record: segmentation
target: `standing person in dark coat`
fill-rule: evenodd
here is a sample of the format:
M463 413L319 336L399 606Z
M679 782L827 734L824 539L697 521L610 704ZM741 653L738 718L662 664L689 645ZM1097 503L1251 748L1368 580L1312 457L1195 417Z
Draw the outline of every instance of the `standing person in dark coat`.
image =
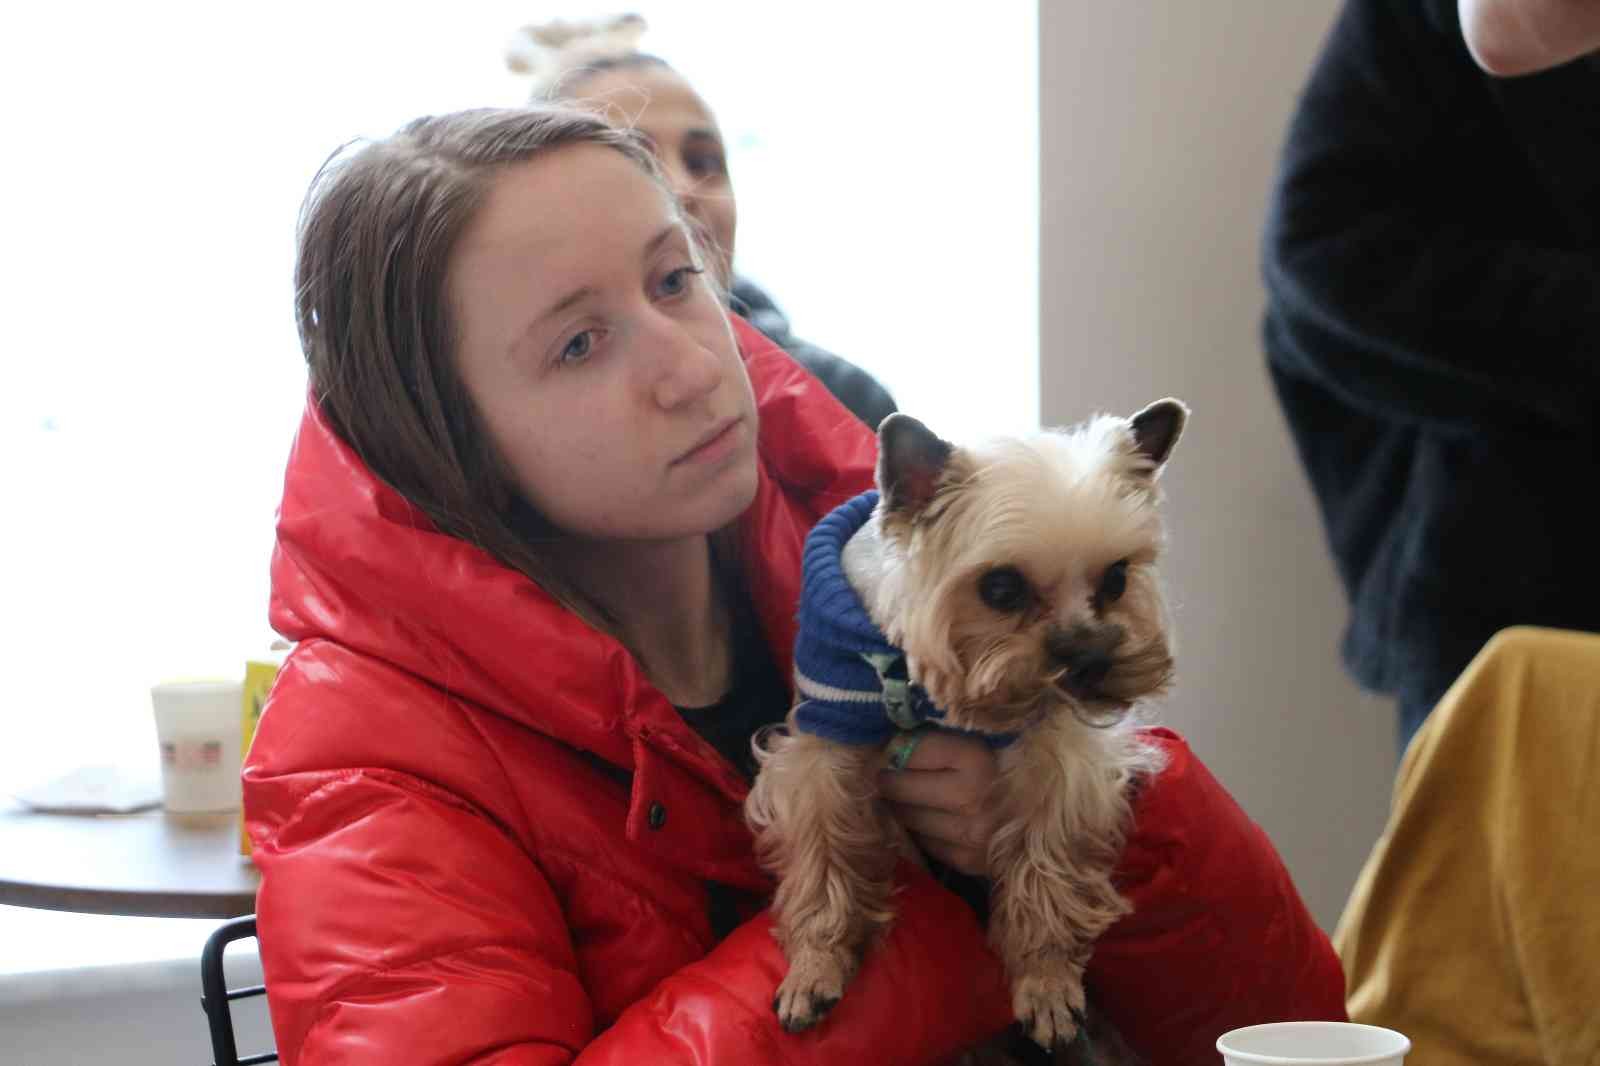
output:
M1401 744L1494 632L1514 624L1600 629L1600 542L1588 518L1600 474L1600 253L1600 64L1507 30L1505 10L1539 17L1555 5L1535 0L1428 0L1347 0L1316 64L1292 121L1274 190L1263 250L1268 302L1263 335L1273 382L1320 505L1328 539L1352 608L1342 653L1359 683L1398 698ZM1553 69L1508 80L1490 75L1469 50L1462 14L1480 52L1509 70L1560 62Z

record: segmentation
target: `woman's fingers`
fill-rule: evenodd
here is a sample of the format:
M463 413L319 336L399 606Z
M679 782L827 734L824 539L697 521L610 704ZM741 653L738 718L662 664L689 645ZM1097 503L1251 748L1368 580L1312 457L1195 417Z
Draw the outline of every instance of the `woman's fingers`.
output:
M935 840L953 847L973 847L987 842L978 829L976 821L944 810L911 805L895 805L891 809L895 817L907 830L920 839Z
M943 809L954 812L975 813L989 783L977 781L954 770L908 770L901 771L883 771L878 778L880 795L891 803Z
M981 876L987 874L987 850L992 828L987 797L999 773L997 759L988 745L978 738L931 730L899 734L884 749L884 768L879 773L879 790L894 814L928 856L964 873Z
M992 750L980 739L933 731L897 735L885 748L886 765L879 775L880 794L892 802L905 803L975 814L998 775L998 766Z
M964 815L937 808L897 804L890 807L894 817L904 826L921 849L928 855L946 865L971 875L982 876L987 875L987 850L990 828L985 818Z
M993 754L986 743L977 738L933 730L921 730L913 733L902 733L889 742L884 753L886 761L894 762L909 745L911 754L903 762L903 769L921 771L954 770L979 771L985 763L993 764Z

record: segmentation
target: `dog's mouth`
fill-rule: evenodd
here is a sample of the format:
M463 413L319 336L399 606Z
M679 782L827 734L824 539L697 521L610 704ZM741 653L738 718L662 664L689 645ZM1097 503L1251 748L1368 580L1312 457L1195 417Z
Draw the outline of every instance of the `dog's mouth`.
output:
M1053 686L1054 695L1085 723L1103 727L1113 725L1122 719L1133 707L1136 700L1111 696L1100 689L1072 683L1064 678Z
M1087 674L1081 671L1063 670L1051 682L1058 694L1077 702L1090 703L1108 702L1125 704L1132 701L1112 696L1108 687L1113 677L1113 665L1109 663L1094 672Z
M1102 705L1125 710L1134 702L1133 698L1115 696L1099 685L1091 685L1073 681L1067 678L1060 678L1052 685L1057 696L1078 704L1091 705Z
M1086 668L1081 665L1063 667L1052 679L1052 686L1058 695L1094 716L1120 717L1141 699L1160 693L1170 683L1173 672L1173 660L1162 642L1157 641L1135 650L1114 656L1108 656Z

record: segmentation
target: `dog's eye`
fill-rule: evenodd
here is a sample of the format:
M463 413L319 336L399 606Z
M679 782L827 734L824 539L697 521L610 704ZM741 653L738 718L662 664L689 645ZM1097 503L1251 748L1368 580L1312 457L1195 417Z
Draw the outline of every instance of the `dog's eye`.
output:
M1129 561L1125 559L1119 561L1108 568L1103 575L1098 592L1098 599L1102 605L1117 602L1126 590Z
M996 611L1013 612L1026 605L1030 594L1027 581L1015 567L998 567L984 573L979 582L979 595L985 604Z

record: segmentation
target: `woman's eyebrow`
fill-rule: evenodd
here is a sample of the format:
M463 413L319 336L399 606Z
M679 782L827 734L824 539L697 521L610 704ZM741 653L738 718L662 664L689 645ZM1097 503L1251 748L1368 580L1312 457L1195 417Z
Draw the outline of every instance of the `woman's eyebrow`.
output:
M565 311L586 299L594 295L596 290L591 286L585 285L573 291L549 307L534 318L523 333L529 332L548 319Z
M670 222L646 243L641 254L641 258L648 258L655 253L676 233L681 232L681 226L676 222Z

